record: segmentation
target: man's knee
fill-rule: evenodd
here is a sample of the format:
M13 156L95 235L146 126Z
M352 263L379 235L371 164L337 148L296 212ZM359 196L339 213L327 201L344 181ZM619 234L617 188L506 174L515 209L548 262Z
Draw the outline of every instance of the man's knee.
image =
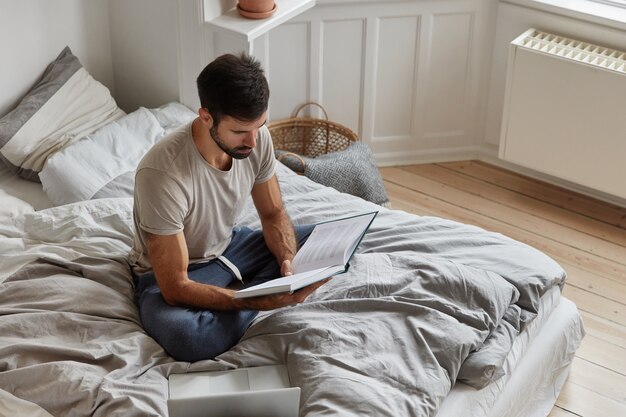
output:
M165 314L157 314L153 316L150 324L143 324L147 332L165 349L168 354L177 360L191 362L208 359L212 359L233 347L239 340L257 313L249 311L214 312L209 311L174 308L170 307L170 311Z

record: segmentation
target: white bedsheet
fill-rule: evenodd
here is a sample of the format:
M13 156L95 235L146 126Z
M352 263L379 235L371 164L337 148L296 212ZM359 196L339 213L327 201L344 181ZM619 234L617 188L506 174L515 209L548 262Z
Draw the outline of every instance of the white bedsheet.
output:
M6 165L0 163L0 216L14 216L19 214L52 207L52 203L45 194L40 184L23 179L12 173Z

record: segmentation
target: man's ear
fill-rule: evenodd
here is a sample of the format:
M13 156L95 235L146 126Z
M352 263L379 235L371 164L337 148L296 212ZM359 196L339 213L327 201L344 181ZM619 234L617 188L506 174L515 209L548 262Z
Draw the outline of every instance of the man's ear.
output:
M207 128L211 129L213 126L213 119L211 115L208 110L204 108L200 108L198 111L198 114L201 121Z

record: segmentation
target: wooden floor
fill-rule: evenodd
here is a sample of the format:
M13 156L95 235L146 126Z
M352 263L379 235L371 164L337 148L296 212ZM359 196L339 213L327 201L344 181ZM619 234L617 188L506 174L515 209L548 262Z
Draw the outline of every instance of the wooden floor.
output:
M488 230L499 232L538 248L560 263L569 275L563 294L576 303L583 318L587 334L576 354L569 377L550 416L555 417L615 417L626 416L626 209L605 203L480 162L462 162L406 166L381 169L393 208L421 215L433 215L476 225Z

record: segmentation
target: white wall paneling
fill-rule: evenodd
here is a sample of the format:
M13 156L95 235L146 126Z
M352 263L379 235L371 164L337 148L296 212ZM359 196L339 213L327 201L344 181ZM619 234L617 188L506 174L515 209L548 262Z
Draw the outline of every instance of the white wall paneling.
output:
M299 82L302 76L295 71L273 75L276 66L293 60L293 49L278 47L288 37L293 41L287 30L275 28L270 35L270 73L273 98L272 119L288 117L297 105L306 101L316 101L324 106L332 119L353 129L372 147L379 161L384 164L402 163L437 159L438 154L457 157L472 157L481 138L476 136L484 113L480 91L485 79L481 70L489 69L490 44L485 43L491 7L487 1L380 1L346 2L319 1L317 6L294 19L294 23L306 23L310 25L308 44L300 44L300 49L307 49L309 54L308 95L304 98L302 88L294 95L291 90L275 85L278 78L282 83Z
M417 69L417 60L420 29L419 25L420 21L419 16L404 16L400 17L382 17L377 20L377 43L371 46L376 52L376 75L374 79L374 83L373 107L374 113L372 121L373 125L370 134L371 142L387 142L387 147L392 141L410 142L414 134L415 97L418 92L416 87Z
M364 56L365 30L366 24L365 19L352 19L348 20L329 20L321 23L321 61L319 67L320 88L318 100L326 104L326 110L331 114L334 121L349 126L354 126L357 132L360 133L363 94Z
M469 13L445 13L432 15L431 22L430 40L426 66L428 83L424 86L424 98L426 103L423 114L424 137L429 138L436 138L460 136L465 135L466 123L465 117L468 104L468 85L471 74L470 62L473 25L473 15Z
M213 10L203 11L207 6L204 0L178 0L179 8L181 63L181 100L188 105L195 102L195 87L192 82L205 64L221 53L246 50L256 55L265 67L271 87L270 121L289 117L297 106L308 101L319 102L328 112L330 118L351 128L372 148L381 164L392 164L475 157L484 115L484 98L477 93L483 90L490 64L491 43L486 42L491 31L495 5L491 0L375 0L364 2L318 0L316 6L271 29L267 34L252 40L238 35L231 36L205 22L198 23L198 14L217 13ZM307 114L320 117L320 112L313 108Z
M265 66L268 73L268 81L270 85L270 118L276 119L278 113L281 117L288 117L293 110L293 102L305 102L310 96L310 74L311 70L310 59L310 25L307 21L283 24L269 33L269 63Z

